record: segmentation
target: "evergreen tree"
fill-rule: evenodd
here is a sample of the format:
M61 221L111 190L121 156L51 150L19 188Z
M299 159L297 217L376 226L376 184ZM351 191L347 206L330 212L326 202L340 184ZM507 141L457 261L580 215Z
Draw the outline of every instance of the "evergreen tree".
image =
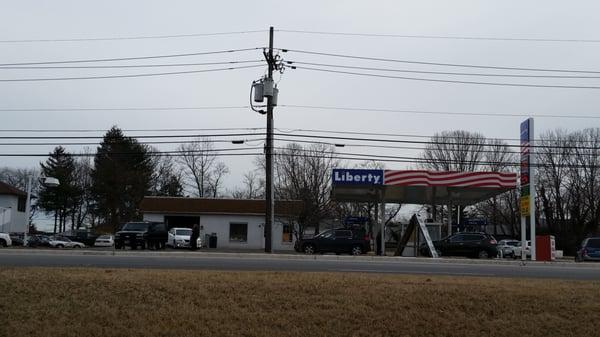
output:
M141 144L134 138L126 137L119 128L113 127L106 133L94 159L94 167L92 171L92 194L94 201L94 210L101 221L111 225L115 231L121 223L141 218L138 207L144 196L149 194L154 168L147 147Z
M45 211L54 213L55 221L54 232L66 230L66 222L67 218L73 211L80 201L82 193L75 180L75 165L73 157L62 147L60 146L54 149L45 163L40 163L42 174L47 177L57 178L60 182L59 186L49 187L42 185L40 188L38 204L41 209Z

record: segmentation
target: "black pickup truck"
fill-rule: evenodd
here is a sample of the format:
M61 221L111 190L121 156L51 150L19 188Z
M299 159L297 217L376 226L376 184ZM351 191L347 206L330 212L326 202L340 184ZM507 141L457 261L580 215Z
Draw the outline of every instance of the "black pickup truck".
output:
M142 249L164 249L168 238L168 232L165 223L149 222L128 222L123 225L119 231L115 233L115 249L123 249L128 246L132 249L136 249L139 247Z
M370 250L370 241L368 236L364 230L354 230L342 228L325 231L311 238L304 238L296 241L295 246L296 251L308 254L321 253L329 253L329 252L338 254L343 253L348 253L354 255L360 255L366 253Z

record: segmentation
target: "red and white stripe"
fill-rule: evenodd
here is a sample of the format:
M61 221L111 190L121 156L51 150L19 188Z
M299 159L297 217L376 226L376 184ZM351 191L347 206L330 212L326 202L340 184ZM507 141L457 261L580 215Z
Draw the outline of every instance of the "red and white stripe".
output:
M437 186L460 187L475 187L498 188L516 188L517 178L516 173L498 172L441 172L421 170L385 170L384 175L384 184L395 186Z

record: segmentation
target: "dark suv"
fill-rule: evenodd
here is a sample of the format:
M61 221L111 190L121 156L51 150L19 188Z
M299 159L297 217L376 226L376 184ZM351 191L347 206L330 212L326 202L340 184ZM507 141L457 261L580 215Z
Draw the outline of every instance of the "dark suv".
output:
M307 254L322 253L326 253L330 252L338 254L343 253L348 253L354 255L360 255L370 251L370 241L364 230L354 230L341 228L339 229L334 229L323 232L311 238L304 238L296 241L295 247L296 251L303 252Z
M439 255L444 256L464 256L482 258L492 258L498 256L497 242L493 236L482 232L463 232L461 233L457 233L438 241L434 241L433 244ZM426 243L425 243L420 246L420 254L427 256L432 256Z
M122 249L128 246L132 249L136 249L139 247L142 249L164 249L168 238L168 233L165 223L147 222L128 222L123 225L119 231L115 233L115 249Z

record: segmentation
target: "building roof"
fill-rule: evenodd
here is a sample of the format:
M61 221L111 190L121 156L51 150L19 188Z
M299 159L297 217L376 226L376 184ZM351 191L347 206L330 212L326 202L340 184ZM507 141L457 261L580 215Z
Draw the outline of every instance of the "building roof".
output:
M27 197L27 193L15 187L0 181L0 195L8 195L23 196Z
M185 214L240 214L265 215L265 200L237 199L219 199L197 198L175 197L163 197L145 196L140 205L140 210L144 213ZM282 200L275 202L275 215L282 216L296 216L302 211L304 203L298 200Z

